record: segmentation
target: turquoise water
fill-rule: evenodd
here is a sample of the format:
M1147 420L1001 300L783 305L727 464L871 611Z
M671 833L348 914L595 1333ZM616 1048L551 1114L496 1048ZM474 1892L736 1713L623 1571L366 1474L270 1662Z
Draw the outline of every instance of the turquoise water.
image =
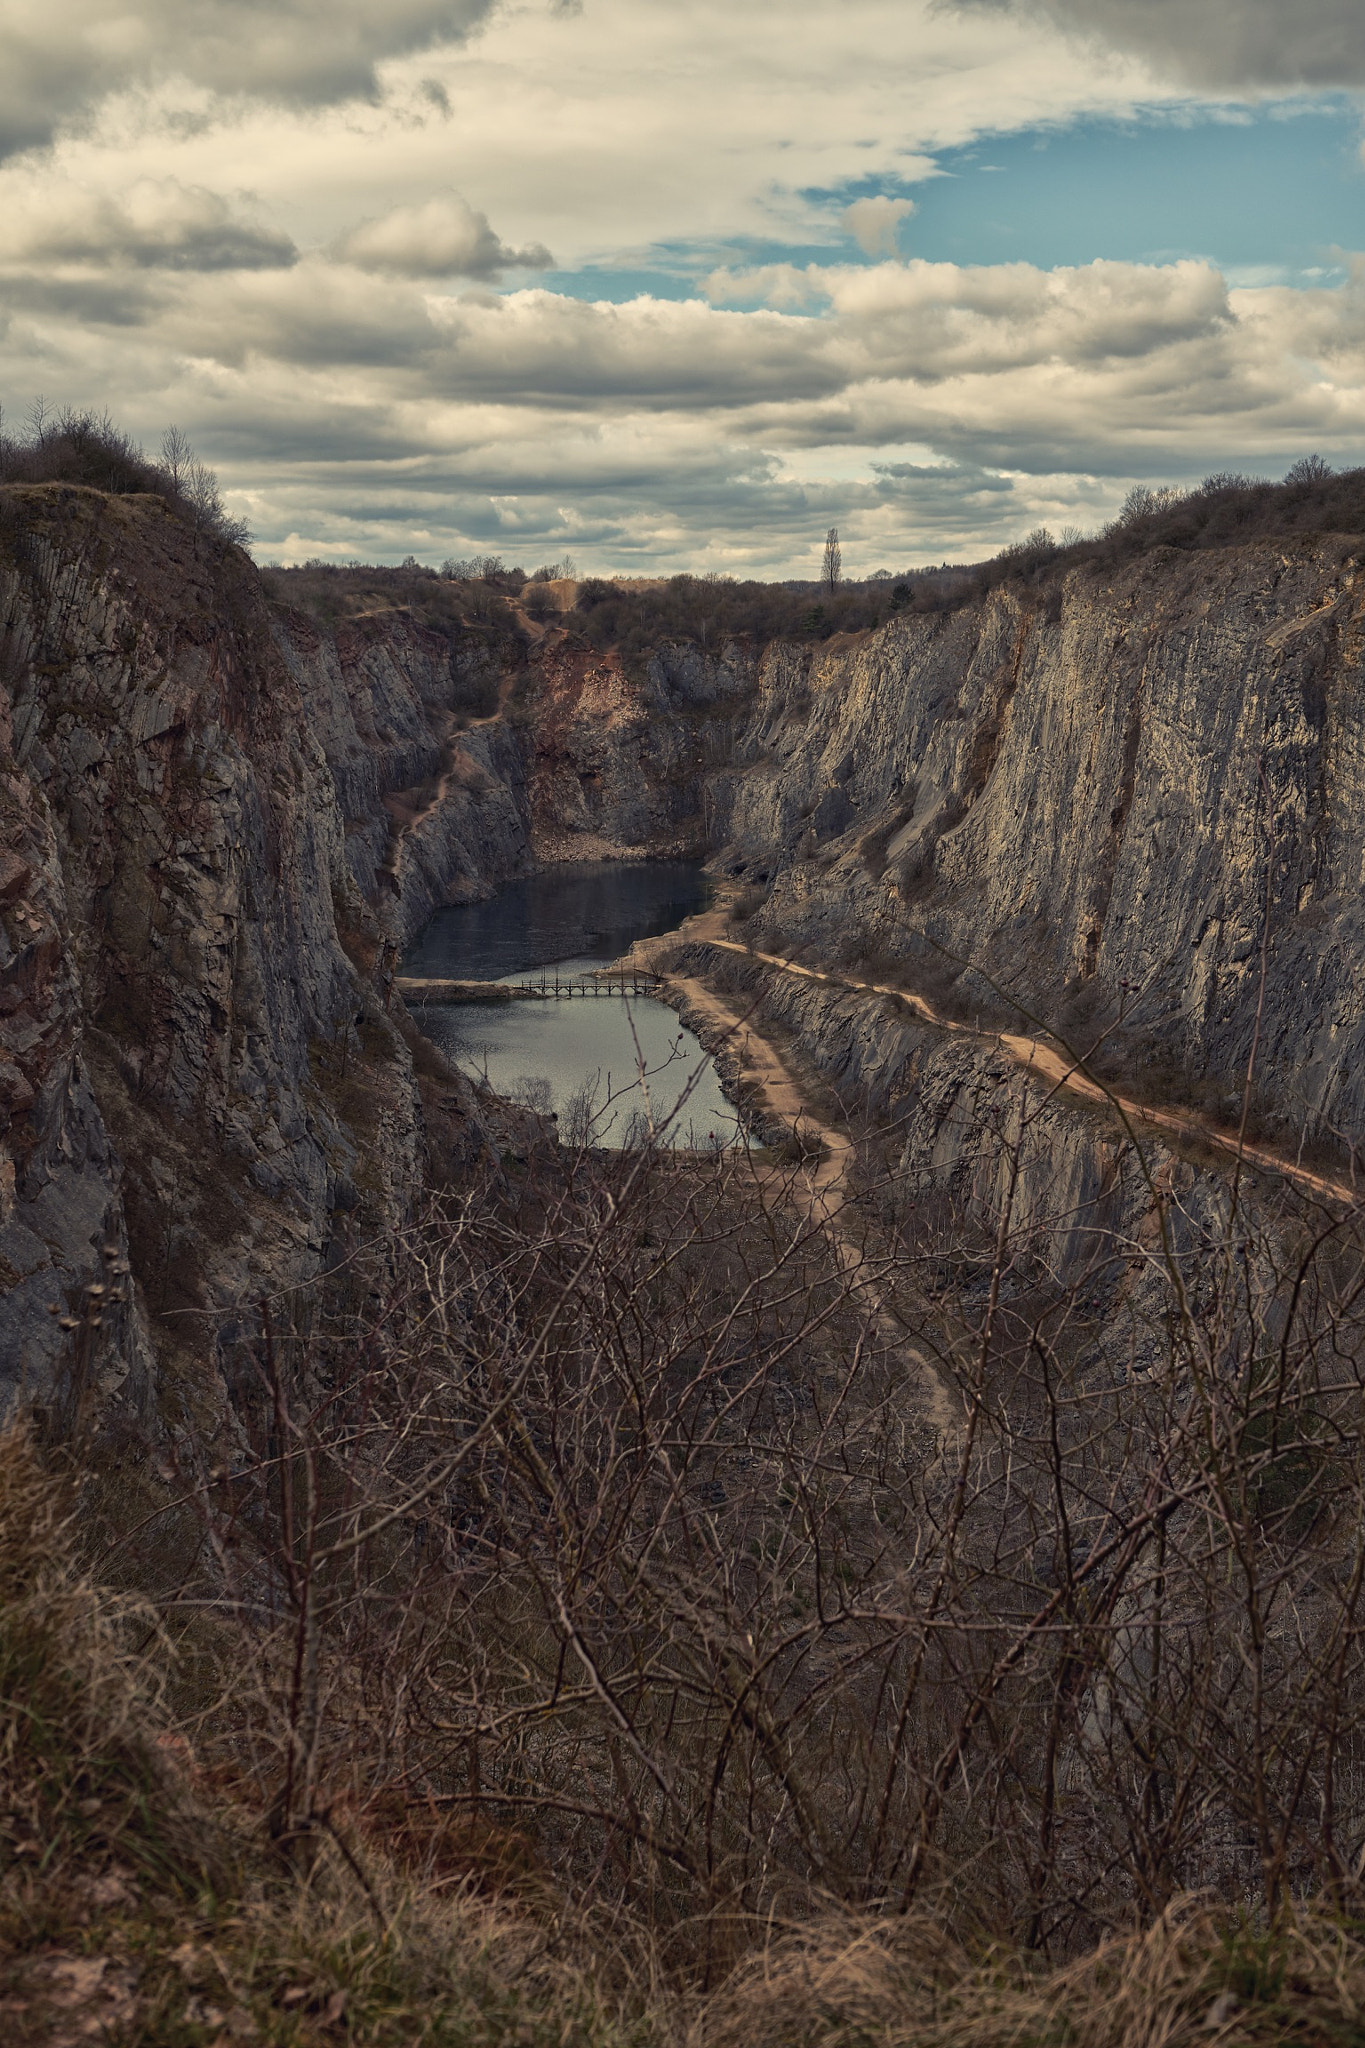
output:
M564 1140L619 1147L649 1129L664 1146L694 1149L735 1144L739 1126L709 1056L667 1005L645 997L608 996L566 1000L423 1006L417 1013L424 1032L463 1069L504 1095L557 1117ZM698 867L673 861L626 864L580 864L512 883L487 903L439 911L407 954L405 973L479 980L539 979L543 970L582 972L615 958L636 938L668 930L707 902L707 884Z

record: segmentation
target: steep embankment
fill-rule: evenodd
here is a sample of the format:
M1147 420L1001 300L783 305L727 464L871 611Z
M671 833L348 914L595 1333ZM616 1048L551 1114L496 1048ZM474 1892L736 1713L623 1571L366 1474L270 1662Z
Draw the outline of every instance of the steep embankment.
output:
M380 933L347 864L342 810L321 741L323 699L277 622L246 557L177 521L158 500L51 486L0 492L0 785L4 945L0 1032L0 1286L0 1400L20 1386L71 1411L98 1391L145 1416L155 1398L195 1400L220 1336L263 1295L314 1272L357 1231L376 1229L402 1211L418 1174L422 1131L411 1059L373 983Z
M466 899L519 871L528 858L530 822L523 757L514 735L501 716L472 716L468 706L489 694L505 699L521 653L515 642L438 632L399 606L341 619L330 632L295 609L276 613L276 636L333 777L351 873L397 945L405 945L441 903Z
M645 663L590 649L566 624L533 620L512 598L498 598L493 620L423 611L420 581L410 602L349 612L325 625L286 602L277 611L277 635L335 780L351 870L396 945L405 946L440 904L474 899L538 862L708 852L707 777L727 763L756 687L756 658L737 648L716 660L688 646L664 646Z
M840 647L769 650L753 715L710 795L716 841L730 843L729 867L773 883L752 930L760 948L863 971L873 981L892 969L963 1015L1011 1016L1010 998L1083 1040L1108 1025L1111 1067L1149 1097L1174 1094L1217 1115L1234 1115L1255 1036L1258 1126L1281 1141L1352 1142L1365 1114L1365 939L1358 886L1365 861L1365 704L1361 604L1348 545L1326 539L1183 556L1165 549L1107 578L1079 570L1040 603L1003 590L954 614L901 621ZM868 1060L849 1049L843 1080L885 1102L898 1094L896 1054L883 1042Z
M396 954L439 904L481 895L538 857L703 844L702 773L729 754L711 708L744 700L752 674L669 650L634 678L485 593L432 605L366 602L322 620L270 597L246 557L177 520L158 499L48 485L0 492L3 993L0 997L0 1401L18 1386L72 1414L97 1396L147 1420L158 1398L200 1399L213 1361L263 1296L316 1272L349 1245L388 1228L414 1197L429 1144L403 1016L388 994ZM446 1147L479 1142L465 1090L432 1072Z
M539 858L710 849L730 874L771 892L745 930L755 950L842 973L828 985L709 948L690 963L792 1036L795 1054L847 1103L899 1128L905 1172L938 1175L987 1211L999 1176L995 1110L1009 1050L948 1033L875 985L903 985L943 1017L1017 1026L1010 999L1079 1039L1110 1026L1105 1055L1124 1093L1232 1117L1254 1040L1261 1141L1341 1153L1365 1110L1360 879L1365 862L1365 728L1360 611L1349 544L1331 539L1142 557L1111 573L1081 568L1040 595L1013 591L839 641L702 650L674 643L626 660L504 603L370 604L327 622L268 599L246 558L177 522L159 502L55 486L2 493L3 778L0 1234L4 1382L70 1401L97 1385L145 1406L161 1360L209 1358L245 1302L316 1269L363 1228L384 1228L420 1178L423 1135L416 1077L386 996L394 954L440 903L482 894ZM1028 1193L1062 1262L1097 1230L1138 1231L1150 1193L1095 1109L1060 1096L1036 1123Z
M714 658L689 645L661 645L647 661L624 662L613 652L592 653L561 631L537 648L519 719L525 736L536 849L546 858L642 853L703 854L717 844L708 799L709 780L730 762L757 690L758 661L753 651L733 645Z

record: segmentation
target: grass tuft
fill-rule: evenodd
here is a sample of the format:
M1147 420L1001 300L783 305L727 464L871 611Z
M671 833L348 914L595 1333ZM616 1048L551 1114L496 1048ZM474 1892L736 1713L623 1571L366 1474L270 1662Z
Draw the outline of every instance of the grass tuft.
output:
M140 1603L99 1593L73 1569L71 1531L59 1494L21 1425L0 1432L0 1941L32 1938L44 1923L76 1907L117 1868L141 1888L197 1894L212 1880L211 1832L185 1802L158 1726L146 1647L157 1625Z

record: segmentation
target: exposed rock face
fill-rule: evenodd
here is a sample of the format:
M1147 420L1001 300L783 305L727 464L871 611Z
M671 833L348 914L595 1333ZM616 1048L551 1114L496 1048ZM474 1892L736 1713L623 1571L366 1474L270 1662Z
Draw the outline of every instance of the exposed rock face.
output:
M736 736L753 699L757 679L755 659L736 648L712 658L689 646L661 647L646 664L627 669L614 654L600 656L562 647L549 647L536 662L527 720L531 805L538 842L561 857L573 850L575 836L587 846L639 852L702 853L715 842L708 802L709 778L732 757Z
M1008 1204L1014 1252L1025 1270L1084 1293L1090 1310L1109 1319L1109 1336L1136 1367L1160 1319L1133 1313L1161 1286L1149 1255L1158 1246L1152 1196L1163 1194L1171 1246L1178 1257L1217 1241L1226 1227L1229 1197L1223 1176L1176 1159L1161 1142L1144 1141L1142 1160L1114 1118L1030 1080L1004 1052L971 1035L952 1036L919 1021L902 1003L768 970L733 954L703 944L679 948L678 964L732 993L744 1015L779 1028L817 1082L855 1111L870 1111L874 1127L893 1138L893 1174L904 1199L929 1199L950 1212L959 1230L990 1233Z
M809 946L816 958L848 960L860 951L914 964L939 987L955 979L961 1007L1002 1005L985 984L953 963L971 962L1043 1019L1065 1018L1077 1030L1127 1010L1121 1041L1134 1061L1224 1110L1240 1088L1261 1006L1257 1075L1263 1121L1284 1134L1358 1136L1365 1113L1365 950L1360 885L1365 859L1365 638L1354 564L1344 544L1331 540L1203 554L1146 556L1106 583L1075 573L1053 615L1004 591L952 616L899 621L840 650L770 650L753 716L711 794L715 837L777 877L773 898L755 930Z
M397 943L405 946L440 904L468 900L521 870L530 858L531 825L522 752L512 731L498 715L471 720L458 709L491 657L480 641L465 649L396 611L347 622L329 636L296 612L276 620L278 641L332 773L351 873Z
M711 849L773 891L750 930L766 949L899 965L960 1009L1009 1007L973 966L1037 1014L1084 1032L1125 1005L1119 1048L1158 1088L1209 1086L1215 1111L1239 1085L1258 1020L1260 1115L1272 1131L1356 1136L1365 1110L1360 885L1365 863L1365 641L1347 546L1330 541L1141 559L1106 582L1078 571L1053 603L1027 604L1007 589L954 614L900 621L851 642L751 652L661 648L645 664L589 653L556 630L532 647L431 629L396 609L326 630L268 603L246 558L180 526L161 503L52 486L0 495L0 1286L0 1398L20 1386L75 1409L98 1393L145 1415L263 1292L315 1272L341 1244L400 1215L422 1175L423 1124L412 1064L385 1002L394 956L440 903L481 895L541 857ZM991 1210L993 1063L876 1002L776 979L763 999L822 1076L853 1102L904 1121L904 1171L937 1174L981 1215ZM1140 1237L1145 1193L1101 1118L1059 1103L1040 1120L1023 1191L1028 1212L1087 1219L1047 1238L1046 1263L1071 1272L1091 1228ZM1216 1176L1204 1176L1186 1206L1216 1219Z
M341 818L317 725L246 558L178 525L156 498L106 499L92 492L54 486L0 493L0 618L4 631L3 880L0 1275L10 1290L0 1320L0 1398L21 1387L43 1400L78 1403L97 1386L144 1411L152 1398L150 1322L163 1368L177 1355L201 1357L233 1307L317 1268L357 1208L375 1223L401 1206L418 1174L419 1123L410 1061L373 988L374 928L346 861Z

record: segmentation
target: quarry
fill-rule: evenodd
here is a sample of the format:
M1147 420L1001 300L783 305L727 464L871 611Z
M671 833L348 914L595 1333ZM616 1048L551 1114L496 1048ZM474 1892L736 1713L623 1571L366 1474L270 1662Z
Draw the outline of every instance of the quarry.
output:
M1077 542L811 602L683 576L655 584L254 563L163 495L60 480L0 487L0 1391L3 1668L41 1671L64 1760L9 1735L0 1861L15 1898L6 1939L50 1957L38 2005L77 1959L103 1958L70 2009L126 2040L906 2041L1355 2039L1365 1975L1349 1922L1365 1856L1360 1141L1365 1122L1365 486L1359 472L1268 487L1223 480ZM529 1010L508 974L413 970L432 920L550 876L653 864L701 877L679 920L570 964L576 995L666 1005L725 1090L734 1135L670 1145L653 1113L608 1144L587 1107L489 1084L425 1013L488 987ZM292 1931L248 1942L240 1928L274 1911Z

